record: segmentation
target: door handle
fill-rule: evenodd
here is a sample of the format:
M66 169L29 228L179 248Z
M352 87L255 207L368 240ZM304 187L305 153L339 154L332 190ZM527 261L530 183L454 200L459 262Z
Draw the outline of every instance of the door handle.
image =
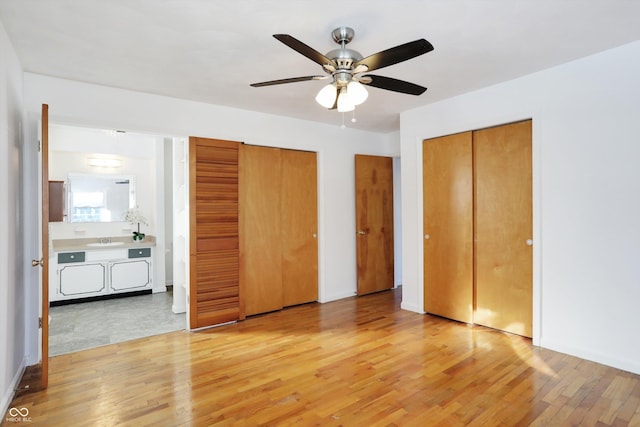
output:
M362 230L358 230L357 233L359 235L366 235L366 231Z
M42 257L40 260L32 260L31 264L33 268L38 266L43 267L44 265L44 261Z

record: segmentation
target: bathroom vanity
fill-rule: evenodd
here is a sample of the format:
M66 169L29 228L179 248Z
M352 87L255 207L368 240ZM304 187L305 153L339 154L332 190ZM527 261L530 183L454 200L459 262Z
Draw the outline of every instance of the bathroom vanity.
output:
M155 240L154 236L147 236L143 242L133 242L130 237L103 239L64 239L52 241L49 274L49 298L50 302L96 297L106 297L129 292L152 290L153 284L153 263Z

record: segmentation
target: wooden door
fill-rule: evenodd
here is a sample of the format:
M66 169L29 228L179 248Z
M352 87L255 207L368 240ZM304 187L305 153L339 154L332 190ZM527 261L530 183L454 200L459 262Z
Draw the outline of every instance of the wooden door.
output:
M189 310L190 330L245 318L240 296L240 251L238 215L239 207L239 179L238 156L240 143L229 141L190 137L189 160L190 242L190 265Z
M41 192L42 196L41 203L41 258L38 263L41 267L41 312L39 321L41 329L41 386L43 389L48 387L49 321L49 226L49 189L48 185L49 175L48 169L49 143L48 113L49 109L47 104L43 104L41 115L41 144L40 148L41 154ZM37 265L35 259L32 265Z
M475 217L475 258L476 268L475 280L476 302L474 321L479 324L529 337L532 333L532 182L531 120L512 124L485 129L474 132Z
M424 308L426 312L469 323L473 322L473 209L472 132L457 134L423 141L424 251Z
M317 230L317 157L315 152L310 152L291 150L282 150L281 222L282 230L282 269L283 303L284 307L318 300L318 253Z
M362 295L392 288L394 276L393 209L393 173L392 158L388 157L361 155L355 155L356 216L357 283L357 294Z
M276 148L245 145L241 146L241 205L242 247L241 262L242 279L244 286L246 315L262 313L281 309L283 305L282 277L281 211L281 150Z

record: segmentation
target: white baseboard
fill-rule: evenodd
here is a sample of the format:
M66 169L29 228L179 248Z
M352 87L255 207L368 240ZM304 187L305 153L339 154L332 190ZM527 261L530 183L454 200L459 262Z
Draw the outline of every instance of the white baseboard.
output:
M330 295L318 300L318 302L323 303L325 303L338 300L356 296L356 294L352 292L348 292L350 293L342 293Z
M186 312L186 304L180 306L172 305L172 313L177 314L187 313Z
M2 400L0 403L1 416L4 417L14 397L15 391L18 387L21 379L25 371L26 367L26 359L23 359L19 368L9 385L8 389L3 391Z
M425 314L421 307L416 306L418 305L408 304L404 302L401 302L401 309L414 312L421 314Z
M621 358L590 349L568 346L562 343L542 338L541 341L540 346L548 349L573 356L605 365L640 375L640 362L626 358Z

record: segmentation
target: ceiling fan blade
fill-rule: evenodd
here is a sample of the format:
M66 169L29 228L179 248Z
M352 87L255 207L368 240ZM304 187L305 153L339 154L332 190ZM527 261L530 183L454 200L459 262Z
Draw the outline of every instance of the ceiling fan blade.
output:
M255 87L259 87L275 85L282 84L298 82L314 80L321 80L329 78L331 76L304 76L301 77L281 79L250 84L250 86Z
M289 35L285 34L274 34L273 37L303 55L322 66L329 65L335 68L336 66L335 62L328 58L324 55L307 45L293 37Z
M412 42L406 43L371 55L355 63L354 68L363 65L367 67L367 71L378 69L399 63L429 52L435 48L426 40L420 39Z
M366 85L382 89L413 95L420 95L425 92L427 88L413 83L388 77L373 75L366 75L361 77L361 82ZM369 78L370 82L366 83Z

